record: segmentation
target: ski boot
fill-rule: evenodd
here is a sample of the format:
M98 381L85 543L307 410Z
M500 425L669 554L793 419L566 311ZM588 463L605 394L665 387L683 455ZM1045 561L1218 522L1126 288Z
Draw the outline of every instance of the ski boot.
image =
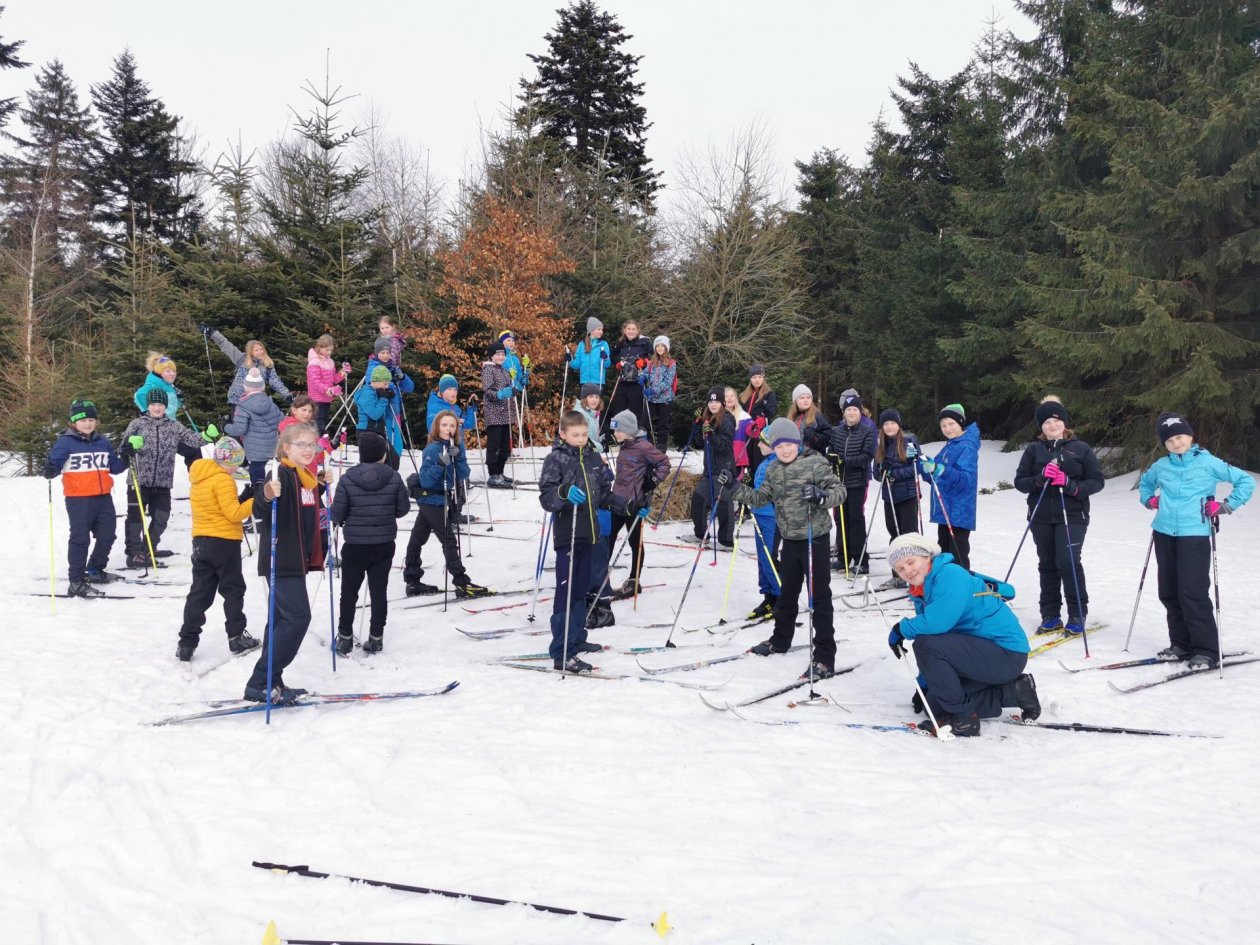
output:
M177 648L177 660L183 662L190 662L195 651L195 646L180 644Z
M246 685L243 696L244 700L259 703L264 703L268 701L266 686L254 686ZM271 701L273 705L290 705L297 701L297 695L285 700L286 691L283 686L275 685L271 691ZM293 693L293 689L287 692Z
M232 653L243 653L258 647L261 643L246 631L242 631L239 635L229 638L229 648Z
M512 489L512 484L502 475L490 475L486 482L487 488L500 489Z
M1038 697L1034 677L1028 673L1024 673L1015 679L1013 683L1015 702L1019 708L1021 720L1027 723L1036 721L1042 712Z
M605 647L588 641L578 645L577 650L578 653L593 653L602 652Z
M1190 657L1190 651L1174 644L1173 644L1155 654L1158 659L1166 661L1184 661Z
M125 580L122 576L102 569L88 568L85 573L84 580L91 584L107 584L112 582Z
M154 555L158 558L165 558L172 557L177 553L172 550L158 548L160 549L155 549Z
M894 575L890 578L873 589L877 592L881 592L895 590L905 589L907 586L906 582L898 576Z
M84 579L71 583L68 588L68 593L70 597L93 598L101 598L106 597L104 593Z
M1070 636L1075 635L1081 635L1085 633L1084 619L1069 617L1069 619L1063 628L1064 633Z
M763 597L762 602L753 609L748 615L746 619L749 621L760 621L772 618L774 614L774 609L777 602L777 597L766 593Z
M405 586L405 592L407 597L430 595L441 593L441 589L435 586L418 581L408 582Z
M1217 668L1218 664L1218 660L1210 655L1204 654L1193 654L1187 663L1187 670L1209 670Z
M939 712L936 716L937 721L942 729L949 728L955 737L974 737L980 735L980 721L977 714L973 713L965 716ZM918 728L922 731L935 735L939 735L930 718L918 723Z
M461 584L457 584L455 588L455 597L458 599L470 599L480 597L491 596L494 592L486 587L478 585L469 581Z
M343 656L349 656L353 649L354 642L352 634L343 634L339 632L337 636L336 649L338 655Z
M824 679L828 678L834 674L834 666L829 665L821 662L816 661L809 665L806 669L798 678L802 680L807 680L811 678L818 679Z
M1048 617L1044 619L1035 631L1035 635L1041 635L1058 634L1064 631L1064 625L1060 617L1056 615L1052 617Z
M363 642L362 649L365 654L378 653L383 650L383 636L370 635L367 641Z
M552 661L554 670L563 670L566 672L575 674L586 673L590 673L593 669L592 665L574 656L566 661L556 660Z
M771 640L768 639L750 648L748 652L755 655L764 656L786 653L787 649L778 649L773 647Z
M163 569L168 566L161 561L152 562L147 554L142 553L140 554L128 555L126 559L126 568L132 570L159 569Z

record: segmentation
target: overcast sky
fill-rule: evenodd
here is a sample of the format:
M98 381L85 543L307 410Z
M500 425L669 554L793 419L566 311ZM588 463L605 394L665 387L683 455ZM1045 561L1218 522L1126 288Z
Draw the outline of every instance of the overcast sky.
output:
M60 57L86 101L88 85L107 79L112 58L130 46L143 79L201 140L210 160L240 134L247 152L277 138L290 121L289 106L305 110L304 81L322 83L326 48L331 50L333 82L359 96L346 113L358 119L371 100L388 121L388 131L429 152L432 170L452 187L475 158L482 128L500 123L522 76L532 71L526 54L546 51L542 36L556 24L560 0L339 0L216 0L212 3L147 0L10 0L0 22L0 37L27 41L20 55L36 67ZM795 179L792 162L831 146L860 163L874 118L891 104L890 89L911 60L938 78L962 68L991 16L1023 36L1031 27L1006 0L609 0L600 6L616 15L628 34L627 51L643 57L639 71L649 121L648 153L667 184L683 153L726 142L740 129L759 122L771 133L785 186ZM0 96L21 95L31 86L33 69L0 73Z

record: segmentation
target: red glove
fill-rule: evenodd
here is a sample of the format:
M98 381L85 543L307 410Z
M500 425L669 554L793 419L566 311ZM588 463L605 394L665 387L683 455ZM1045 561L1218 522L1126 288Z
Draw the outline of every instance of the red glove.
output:
M342 390L340 386L334 386L326 390L327 396L334 397L338 397L342 394Z
M1056 463L1051 463L1046 465L1043 471L1043 475L1047 482L1053 485L1061 487L1065 485L1068 477Z
M647 364L647 361L641 358L635 360L635 365L636 367L641 370L645 368Z
M1158 510L1160 503L1160 497L1156 495L1150 498L1145 504L1148 509L1153 510Z
M615 370L620 371L623 365L623 362L619 361L615 363L614 368Z
M754 420L751 428L755 437L759 437L761 433L765 428L767 424L766 418L764 416L760 416Z

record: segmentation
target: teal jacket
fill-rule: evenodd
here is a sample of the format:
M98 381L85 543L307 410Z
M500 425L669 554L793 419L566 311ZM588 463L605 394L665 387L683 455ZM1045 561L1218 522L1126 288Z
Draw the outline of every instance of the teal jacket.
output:
M1232 483L1233 491L1223 504L1235 511L1248 501L1254 492L1254 482L1250 475L1215 457L1203 447L1194 444L1186 453L1179 455L1170 454L1154 462L1139 479L1139 500L1144 505L1158 492L1161 501L1152 526L1155 531L1174 537L1210 535L1210 527L1202 512L1204 499L1215 497L1217 483Z
M182 404L177 388L159 375L150 372L147 376L144 383L136 391L133 398L137 407L142 414L147 413L149 391L154 388L164 390L168 399L166 415L175 419Z
M1014 613L1001 598L987 588L984 580L958 565L951 554L940 554L933 558L932 567L925 580L922 597L911 595L916 616L900 620L899 626L903 637L911 640L920 635L951 633L961 633L993 641L1003 648L1016 653L1029 653L1027 637Z

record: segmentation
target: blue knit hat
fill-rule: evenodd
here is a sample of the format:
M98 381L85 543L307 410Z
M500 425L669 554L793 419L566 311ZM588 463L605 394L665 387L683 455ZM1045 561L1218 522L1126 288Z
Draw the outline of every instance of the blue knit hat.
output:
M439 395L449 389L458 389L459 385L457 380L453 375L447 374L443 374L439 380L437 388Z

